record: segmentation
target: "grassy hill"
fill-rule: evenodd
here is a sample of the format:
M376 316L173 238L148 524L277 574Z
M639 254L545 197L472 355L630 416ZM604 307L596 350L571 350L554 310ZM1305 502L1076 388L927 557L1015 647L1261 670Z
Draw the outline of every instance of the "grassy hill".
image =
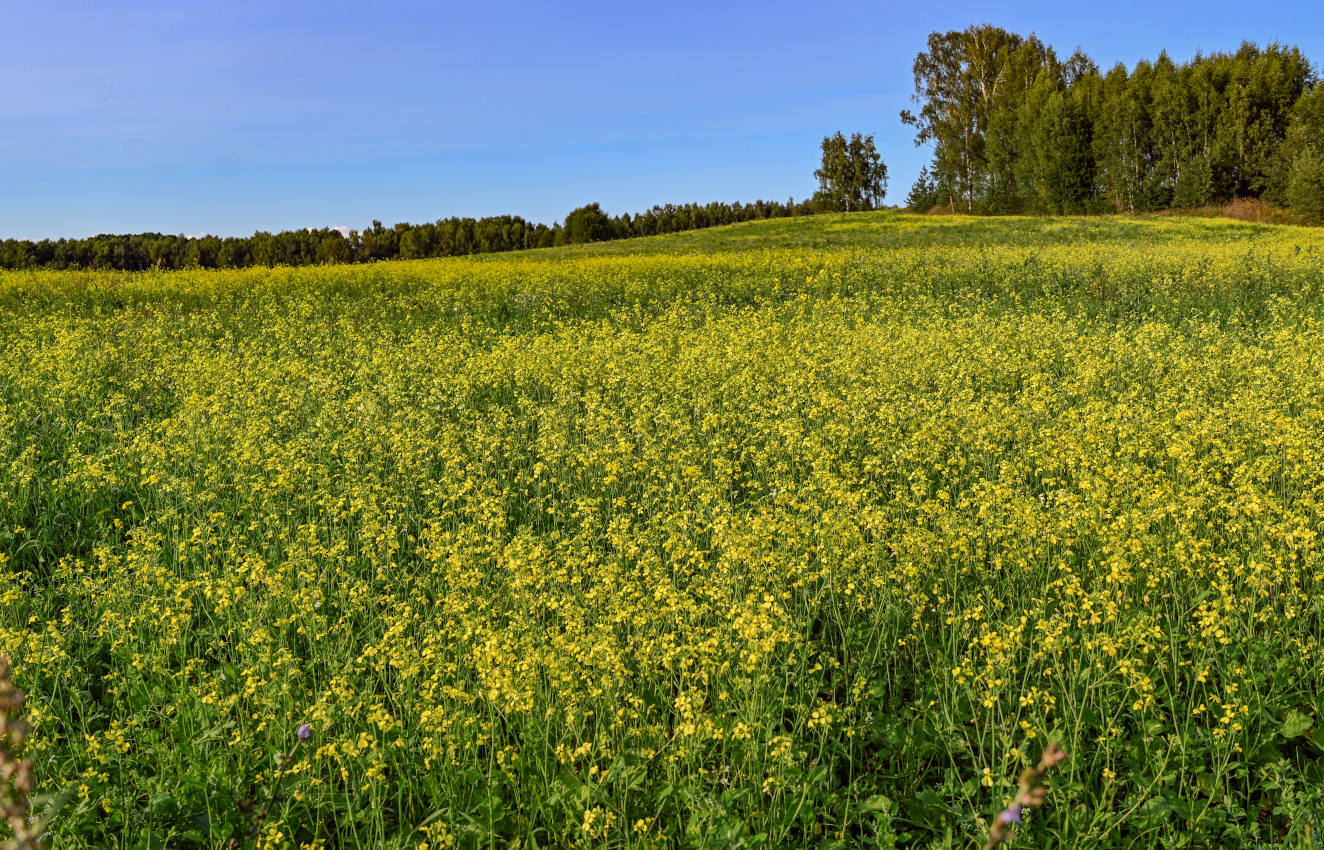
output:
M25 693L39 793L65 795L46 814L52 847L223 847L235 835L271 847L975 847L1013 796L1017 773L1052 740L1069 752L1017 840L1030 847L1311 846L1321 832L1321 628L1324 624L1324 232L1205 219L973 219L879 213L751 223L657 238L462 259L233 272L0 274L0 645Z

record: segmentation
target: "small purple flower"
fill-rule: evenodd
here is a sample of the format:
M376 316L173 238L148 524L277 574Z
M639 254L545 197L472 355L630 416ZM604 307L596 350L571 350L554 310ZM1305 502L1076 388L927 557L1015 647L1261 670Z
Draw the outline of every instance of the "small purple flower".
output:
M1019 824L1023 822L1023 816L1022 807L1018 805L1014 805L1002 811L998 816L998 821L1003 824L1007 825L1014 824Z
M305 740L309 739L312 733L312 729L311 725L304 723L297 728L296 735L301 740Z

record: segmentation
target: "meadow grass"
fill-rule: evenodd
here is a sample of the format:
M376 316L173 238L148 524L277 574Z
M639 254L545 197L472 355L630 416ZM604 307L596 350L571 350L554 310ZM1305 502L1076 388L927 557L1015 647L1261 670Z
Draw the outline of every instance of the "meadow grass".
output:
M973 219L882 213L754 223L658 238L508 255L344 267L146 274L0 273L0 655L9 655L33 733L27 743L52 847L585 847L979 847L1018 792L1017 777L1052 742L1070 754L1047 779L1047 803L1027 814L1011 847L1311 847L1321 840L1324 578L1324 232L1202 219Z

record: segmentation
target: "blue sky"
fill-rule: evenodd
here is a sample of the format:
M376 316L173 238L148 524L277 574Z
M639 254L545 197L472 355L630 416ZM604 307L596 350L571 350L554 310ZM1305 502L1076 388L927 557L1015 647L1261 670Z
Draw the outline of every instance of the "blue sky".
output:
M896 117L912 91L911 63L930 32L987 22L1041 37L1065 55L1080 44L1103 68L1167 52L1175 58L1236 47L1243 40L1297 44L1319 66L1324 60L1324 19L1315 3L1011 3L719 2L299 2L83 2L11 0L0 42L0 237L36 238L148 231L233 235L310 226L349 226L511 213L551 223L579 204L597 200L613 214L669 202L801 198L813 192L818 141L835 130L873 133L892 174L888 201L900 202L927 157Z

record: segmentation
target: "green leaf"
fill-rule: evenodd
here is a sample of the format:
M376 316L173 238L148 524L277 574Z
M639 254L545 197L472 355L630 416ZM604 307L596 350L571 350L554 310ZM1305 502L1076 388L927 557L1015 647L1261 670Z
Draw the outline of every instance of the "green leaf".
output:
M1296 709L1292 709L1288 713L1282 725L1281 732L1285 738L1292 739L1305 734L1313 725L1313 719Z
M167 792L161 792L154 795L151 799L149 805L149 811L154 818L168 818L172 816L177 808L175 800L171 794Z
M891 809L893 804L889 798L883 795L874 795L861 802L859 806L860 813L879 812L886 812Z

